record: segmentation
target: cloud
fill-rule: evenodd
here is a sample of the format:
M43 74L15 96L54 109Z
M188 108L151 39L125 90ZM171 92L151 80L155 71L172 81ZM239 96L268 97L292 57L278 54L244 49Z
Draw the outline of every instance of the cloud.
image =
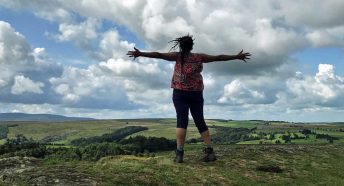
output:
M103 74L102 70L98 66L94 65L95 66L90 66L86 69L80 69L73 67L65 67L63 73L61 77L53 78L49 80L52 85L52 89L59 95L62 97L62 104L68 107L85 108L112 109L133 109L139 105L129 101L126 93L120 83L113 77L108 74Z
M63 42L71 42L75 43L75 45L79 47L85 51L91 56L95 55L94 54L95 47L96 47L94 43L97 41L98 36L97 29L99 29L101 22L98 20L94 18L88 18L83 22L79 23L75 23L63 22L59 24L59 30L60 34L54 36L58 41Z
M156 60L149 60L144 59L137 62L129 61L121 59L109 59L106 63L104 62L100 63L99 66L104 72L108 72L112 76L116 78L117 82L120 82L128 94L129 98L133 101L140 104L150 106L152 102L155 103L163 103L167 101L170 95L170 91L167 89L170 85L171 78L172 74L172 70L168 63L163 64L159 64Z
M101 60L107 60L111 58L119 58L124 56L128 50L133 50L133 49L135 45L134 43L129 43L128 41L122 40L119 38L121 37L117 30L113 28L113 29L106 32L102 34L101 41L100 39L99 46L100 50L99 55Z
M334 66L329 64L319 64L318 73L314 77L304 76L301 72L297 73L295 77L289 79L286 83L288 90L286 93L281 93L281 95L286 102L289 107L293 107L297 108L300 107L307 108L311 108L319 106L328 107L342 107L343 103L344 87L344 77L336 75L334 70Z
M224 104L240 105L247 104L269 104L273 103L265 94L265 93L261 91L255 90L249 88L239 80L236 79L230 83L225 85L224 88L224 93L218 100L219 103Z
M171 73L171 67L167 64L158 64L158 61L141 59L137 62L129 61L119 58L119 54L134 46L126 41L121 41L118 34L115 29L104 33L100 42L100 53L103 54L103 58L109 58L106 62L102 62L82 68L60 65L47 54L45 48L36 48L32 49L23 36L16 32L8 23L4 23L5 27L1 32L13 37L3 37L2 56L6 56L8 52L14 52L26 57L20 58L21 64L19 65L6 62L6 65L1 65L0 68L5 70L0 77L1 88L0 91L1 96L0 101L10 103L41 104L45 103L72 108L99 109L126 110L142 108L144 105L150 106L146 100L152 100L158 96L165 95L164 99L169 92L165 90L169 85ZM64 39L69 40L79 39L74 37L72 33L63 35ZM27 46L25 51L20 47L14 47L18 52L5 47L9 47L20 45ZM90 40L94 37L90 35ZM116 48L122 52L117 51Z
M21 75L17 76L15 76L14 84L11 89L11 93L17 95L19 95L25 93L31 93L42 94L43 92L41 88L45 86L44 85L42 82L35 82L30 79L25 77Z
M23 35L15 31L9 23L0 21L0 44L1 48L0 63L0 102L11 103L24 103L28 104L33 103L56 103L55 97L50 90L50 85L47 80L51 77L58 76L61 74L62 70L61 66L49 58L45 53L45 48L38 48L32 49L32 48Z
M29 56L31 49L30 45L25 40L24 36L14 30L9 23L2 21L0 21L0 63L1 65L10 64L17 64L31 62L28 60L32 60L33 59Z
M279 9L280 13L288 24L293 25L298 27L300 26L305 27L316 28L335 27L344 24L344 20L340 18L344 16L344 12L340 10L344 7L344 2L340 0L331 0L327 1L315 0L308 1L296 0L291 1L281 1L279 5ZM319 15L315 20L314 16Z
M309 40L313 47L322 47L331 46L344 48L344 39L343 41L342 36L344 33L344 26L340 26L338 27L322 29L318 29L308 33L305 37Z

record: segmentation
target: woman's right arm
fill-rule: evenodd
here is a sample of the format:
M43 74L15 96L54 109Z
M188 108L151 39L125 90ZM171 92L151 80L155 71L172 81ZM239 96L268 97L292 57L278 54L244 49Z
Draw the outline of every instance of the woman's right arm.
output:
M242 61L247 62L246 59L251 59L248 57L252 55L251 54L247 52L245 53L243 53L243 50L236 55L215 55L201 54L202 57L205 64L206 63L220 61L226 61L239 59L240 60L244 60Z
M177 53L175 52L164 53L156 52L142 52L136 48L134 46L134 51L128 51L127 55L130 57L134 57L134 61L137 57L142 57L155 58L162 59L170 61L176 61L177 57Z

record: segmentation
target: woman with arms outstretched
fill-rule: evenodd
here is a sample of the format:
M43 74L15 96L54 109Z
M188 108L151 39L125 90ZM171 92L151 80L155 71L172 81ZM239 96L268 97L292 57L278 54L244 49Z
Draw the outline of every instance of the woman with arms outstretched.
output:
M204 119L203 108L204 105L203 92L204 87L201 73L203 68L203 63L206 63L218 61L225 61L238 59L246 62L246 59L249 59L250 53L244 53L243 50L236 55L211 55L199 53L192 53L193 45L193 37L188 35L177 38L170 42L174 42L172 49L179 47L179 52L170 52L166 53L154 52L142 52L134 47L134 51L128 51L127 55L134 58L141 57L156 58L171 61L176 61L171 84L171 88L173 88L173 101L177 116L177 123L176 134L177 144L176 155L174 161L180 163L184 162L183 161L184 150L183 149L185 142L189 111L190 111L196 126L205 144L203 160L204 162L215 161L216 157L211 144L211 139L209 131Z

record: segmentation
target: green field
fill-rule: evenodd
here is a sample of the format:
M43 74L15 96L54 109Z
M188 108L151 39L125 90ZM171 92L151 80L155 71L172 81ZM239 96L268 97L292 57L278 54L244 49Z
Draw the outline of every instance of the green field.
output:
M121 120L101 120L91 121L54 123L42 122L7 122L1 124L9 125L9 132L7 136L9 138L14 138L17 134L22 134L28 138L32 138L35 140L41 140L50 137L58 139L53 142L57 143L69 145L72 140L84 137L100 136L100 135L111 132L126 126L143 126L148 127L148 130L142 131L131 135L126 138L140 135L144 136L163 137L170 139L175 139L175 133L176 119L123 119ZM236 128L244 128L255 129L254 133L250 134L253 136L262 133L266 133L268 137L270 133L275 133L276 139L270 140L262 140L266 143L273 143L278 139L283 143L281 135L290 132L292 136L295 134L302 136L300 131L304 129L309 129L319 134L327 134L340 139L334 141L334 143L343 143L344 139L344 132L340 132L339 130L344 128L344 124L332 123L303 124L301 123L276 122L256 121L242 121L206 120L207 124L209 127L211 134L215 134L216 130L211 126L218 126ZM323 140L315 139L314 136L310 136L308 140L302 139L297 139L291 140L292 143L299 144L310 144L327 143ZM200 136L194 123L190 120L186 139L199 138ZM238 144L259 144L261 140L251 140L249 141L242 141ZM6 141L4 140L0 140L0 145Z
M35 140L40 140L46 137L50 136L54 136L64 138L61 140L56 141L56 143L64 143L69 144L69 142L73 140L78 138L85 137L98 136L115 130L127 126L144 126L149 128L149 130L140 132L130 136L134 136L141 135L146 136L163 137L171 139L175 139L175 131L176 123L175 119L146 119L140 119L138 120L103 120L91 121L54 123L40 122L7 122L6 124L15 126L9 128L8 138L14 138L16 135L21 134L25 135L28 138L32 138ZM190 121L187 135L188 139L195 138L199 138L200 136L197 129L192 121ZM221 125L221 123L210 121L209 122L210 125ZM211 132L214 132L213 129L210 129Z
M16 135L21 134L25 135L28 138L32 138L35 140L40 140L46 138L44 137L53 136L63 138L62 140L58 140L57 143L64 143L69 144L69 142L75 139L83 137L99 136L105 133L109 133L125 126L139 125L142 126L149 126L153 124L145 121L139 122L135 121L133 122L129 122L117 120L98 120L96 121L68 122L49 123L43 122L8 122L9 125L13 125L16 127L9 127L8 138L14 138Z

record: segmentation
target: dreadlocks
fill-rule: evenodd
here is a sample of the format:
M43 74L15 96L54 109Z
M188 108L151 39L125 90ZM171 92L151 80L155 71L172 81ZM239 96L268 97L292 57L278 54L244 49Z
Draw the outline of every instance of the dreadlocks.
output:
M188 35L177 38L169 42L169 43L173 42L174 44L174 46L169 51L174 50L178 47L181 55L181 59L182 63L181 62L182 67L184 63L184 58L188 55L193 48L194 40L192 37L194 36L188 34Z

